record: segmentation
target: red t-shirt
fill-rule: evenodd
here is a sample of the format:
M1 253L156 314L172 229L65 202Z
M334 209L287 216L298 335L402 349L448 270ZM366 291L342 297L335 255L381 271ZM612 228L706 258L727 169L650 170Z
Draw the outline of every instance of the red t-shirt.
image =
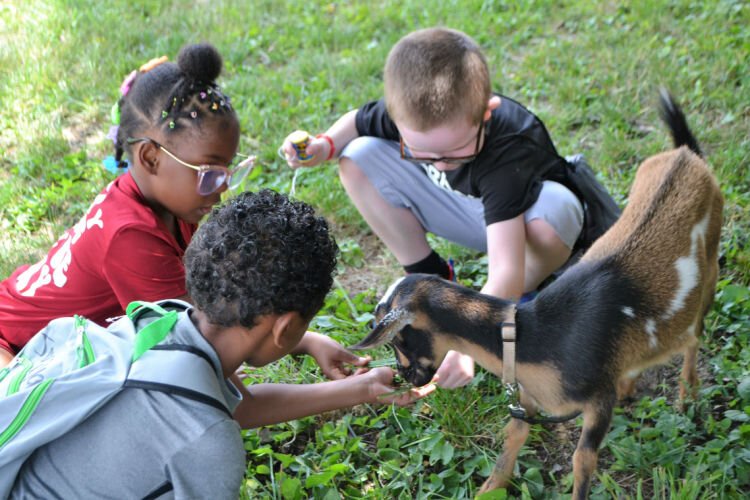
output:
M132 300L152 301L180 297L186 294L184 265L182 259L186 247L197 228L194 224L178 221L183 242L178 242L165 225L146 204L132 176L127 172L108 185L95 199L87 212L76 225L65 232L39 263L18 267L10 277L0 283L0 347L17 353L30 338L55 318L79 314L101 324L108 318L121 315Z

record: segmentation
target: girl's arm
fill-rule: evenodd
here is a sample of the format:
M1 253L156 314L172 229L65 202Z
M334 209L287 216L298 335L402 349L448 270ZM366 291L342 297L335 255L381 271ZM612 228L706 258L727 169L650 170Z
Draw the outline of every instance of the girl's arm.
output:
M7 350L2 347L0 347L0 369L1 369L7 366L13 359L14 358L14 354Z

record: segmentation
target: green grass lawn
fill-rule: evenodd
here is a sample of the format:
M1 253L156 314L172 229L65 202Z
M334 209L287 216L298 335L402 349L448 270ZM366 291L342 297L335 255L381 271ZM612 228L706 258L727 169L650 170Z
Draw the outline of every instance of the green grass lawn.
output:
M341 114L382 94L382 64L392 44L413 29L441 25L463 30L480 42L490 63L495 89L525 103L544 120L562 155L582 152L622 205L638 163L671 145L657 114L657 87L665 84L680 101L727 198L722 243L723 265L715 304L709 316L700 364L701 394L682 414L675 409L676 365L649 372L636 400L619 408L601 451L593 498L739 498L750 494L750 333L750 173L750 5L743 1L651 1L621 2L492 0L291 2L278 0L144 1L9 0L0 5L0 277L42 256L63 230L77 221L97 192L112 178L99 166L112 147L106 137L109 112L123 77L148 59L167 53L173 59L183 44L205 40L215 44L226 60L221 84L234 101L242 126L241 151L258 154L262 168L244 185L248 190L269 187L288 193L293 173L275 155L283 136L299 127L318 134ZM491 469L501 444L500 430L509 417L500 381L482 371L467 389L439 392L411 408L364 407L245 432L248 456L244 498L460 498L472 496ZM334 165L300 174L296 192L332 221L343 250L339 281L313 326L348 345L365 335L373 305L392 277L399 273L394 261L373 238L341 188ZM535 427L520 457L514 488L487 497L557 498L571 492L571 458L579 432L574 424ZM285 359L268 368L249 372L252 380L315 382L321 377L313 360ZM485 259L436 239L438 249L457 258L463 284L479 287L485 276Z

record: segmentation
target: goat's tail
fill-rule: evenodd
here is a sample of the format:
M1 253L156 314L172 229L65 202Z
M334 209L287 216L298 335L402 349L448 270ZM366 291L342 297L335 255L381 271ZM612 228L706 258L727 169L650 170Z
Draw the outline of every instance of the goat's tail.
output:
M659 111L662 119L668 127L672 136L674 144L676 148L685 145L696 154L702 157L703 155L697 140L690 130L683 112L670 93L664 87L660 87L660 107Z

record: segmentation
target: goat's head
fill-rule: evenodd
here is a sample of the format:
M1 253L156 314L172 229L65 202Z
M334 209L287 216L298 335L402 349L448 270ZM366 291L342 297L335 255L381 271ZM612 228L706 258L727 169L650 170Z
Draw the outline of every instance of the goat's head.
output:
M354 350L372 349L388 343L393 347L400 373L407 381L419 387L431 381L449 348L440 341L440 335L434 335L433 323L426 317L420 304L425 300L427 294L441 293L440 287L436 288L434 281L440 278L411 275L405 278L401 278L391 285L377 306L375 312L375 326L367 337L350 348Z

